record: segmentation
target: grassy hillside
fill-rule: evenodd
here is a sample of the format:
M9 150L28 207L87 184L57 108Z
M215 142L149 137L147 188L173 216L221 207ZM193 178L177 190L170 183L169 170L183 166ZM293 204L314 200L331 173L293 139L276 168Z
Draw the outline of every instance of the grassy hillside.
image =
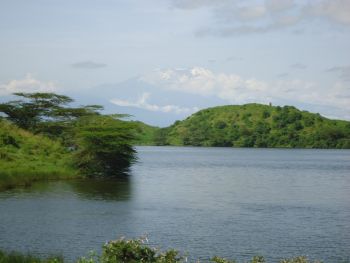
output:
M235 105L215 107L202 110L192 115L185 120L176 122L172 126L156 131L156 138L154 144L163 145L219 146L236 147L276 147L299 148L350 148L350 122L346 121L328 119L319 115L299 110L291 106L278 107L258 104L247 104L245 105Z
M75 177L76 173L71 164L71 154L57 142L55 142L45 137L34 135L14 125L7 121L0 119L0 190L20 185L26 185L35 180L44 180Z
M132 121L136 128L135 130L136 132L136 137L135 144L138 145L155 145L155 143L157 132L160 128L148 125L142 122L138 121Z

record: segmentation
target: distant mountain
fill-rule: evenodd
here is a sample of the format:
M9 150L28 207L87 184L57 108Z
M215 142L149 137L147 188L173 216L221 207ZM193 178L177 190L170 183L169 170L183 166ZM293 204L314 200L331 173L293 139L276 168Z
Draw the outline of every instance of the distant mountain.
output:
M331 120L321 116L321 115L299 110L292 106L271 106L259 104L246 104L244 105L236 105L222 106L204 109L194 114L182 121L177 121L172 125L166 128L159 129L155 128L151 130L153 134L145 137L154 139L153 145L223 146L228 147L261 147L306 148L350 148L350 121ZM152 144L149 140L146 144Z
M222 105L227 104L227 101L218 98L207 96L201 96L194 94L189 94L182 91L174 90L165 88L161 88L146 82L140 77L134 77L122 82L105 84L81 91L72 91L67 94L81 104L96 104L103 105L105 109L105 113L123 113L130 114L132 120L139 120L146 123L163 127L169 126L176 120L180 120L185 118L199 109L210 107L217 105Z

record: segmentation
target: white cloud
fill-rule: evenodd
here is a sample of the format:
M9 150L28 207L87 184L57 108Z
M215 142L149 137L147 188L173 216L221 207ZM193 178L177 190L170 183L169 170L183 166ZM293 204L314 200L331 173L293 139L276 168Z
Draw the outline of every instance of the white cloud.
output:
M340 107L347 111L350 111L350 89L342 82L338 82L332 87L328 89L322 88L315 83L299 80L288 80L282 79L275 81L269 82L252 78L246 79L236 74L215 73L208 69L197 67L191 69L178 71L173 69L157 70L143 77L142 80L148 83L156 86L164 90L174 90L185 93L193 94L206 97L210 96L219 98L233 104L242 104L251 102L264 103L272 102L276 103L287 100L295 103L314 104L339 108Z
M7 83L3 84L0 84L0 96L9 95L13 93L20 92L52 92L56 90L55 84L52 82L46 82L35 79L32 75L28 73L25 77L24 79L16 80L12 80Z
M195 112L199 110L197 107L190 108L177 106L178 105L166 105L162 106L154 104L151 104L147 102L150 97L150 93L144 93L140 96L138 100L133 102L128 100L114 99L110 100L110 102L116 105L124 107L134 107L151 111L168 113L185 114L190 114Z
M207 69L199 67L195 67L191 69L178 71L173 69L161 70L157 70L150 74L143 77L142 80L150 84L155 85L164 89L181 91L181 92L204 96L215 96L233 103L243 103L247 99L257 99L254 94L256 92L262 92L267 89L266 84L263 82L252 79L245 80L238 75L234 74L215 73Z

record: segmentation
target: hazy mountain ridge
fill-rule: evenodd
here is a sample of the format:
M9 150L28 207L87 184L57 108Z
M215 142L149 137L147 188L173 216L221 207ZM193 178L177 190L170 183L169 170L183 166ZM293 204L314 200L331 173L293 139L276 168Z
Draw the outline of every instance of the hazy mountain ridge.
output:
M204 109L196 113L181 121L177 121L171 126L164 128L153 128L149 130L150 134L142 137L147 137L148 141L139 140L139 144L144 145L148 145L205 146L241 147L302 148L350 148L350 121L334 120L328 119L317 114L299 110L292 106L273 106L251 103L253 104L220 106L211 108ZM153 144L149 139L153 137ZM143 128L144 133L148 132Z

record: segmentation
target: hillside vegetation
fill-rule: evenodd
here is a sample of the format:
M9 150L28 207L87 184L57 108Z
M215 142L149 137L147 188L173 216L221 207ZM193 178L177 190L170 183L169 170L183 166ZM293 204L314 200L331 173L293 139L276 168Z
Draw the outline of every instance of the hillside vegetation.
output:
M202 110L194 114L182 121L175 122L172 126L157 130L154 142L155 145L223 146L230 147L271 147L300 148L350 148L350 122L338 120L331 120L316 114L298 110L294 107L290 106L279 107L257 104L247 104L245 105L239 105L221 106Z
M99 112L104 108L98 105L88 105L77 107L71 107L73 99L64 95L49 93L15 93L18 99L0 104L0 190L21 185L27 185L36 180L48 179L69 178L78 176L91 178L114 177L126 174L130 166L136 159L136 152L133 147L136 125L120 119L126 116L116 114L104 115Z
M42 136L33 134L20 128L5 120L0 120L0 190L19 185L26 185L33 181L63 178L69 178L74 177L76 173L72 166L70 153L59 143Z
M159 130L159 128L154 126L151 126L142 122L138 121L131 121L131 123L135 125L135 144L139 145L140 146L148 146L155 145L155 144L157 133Z

